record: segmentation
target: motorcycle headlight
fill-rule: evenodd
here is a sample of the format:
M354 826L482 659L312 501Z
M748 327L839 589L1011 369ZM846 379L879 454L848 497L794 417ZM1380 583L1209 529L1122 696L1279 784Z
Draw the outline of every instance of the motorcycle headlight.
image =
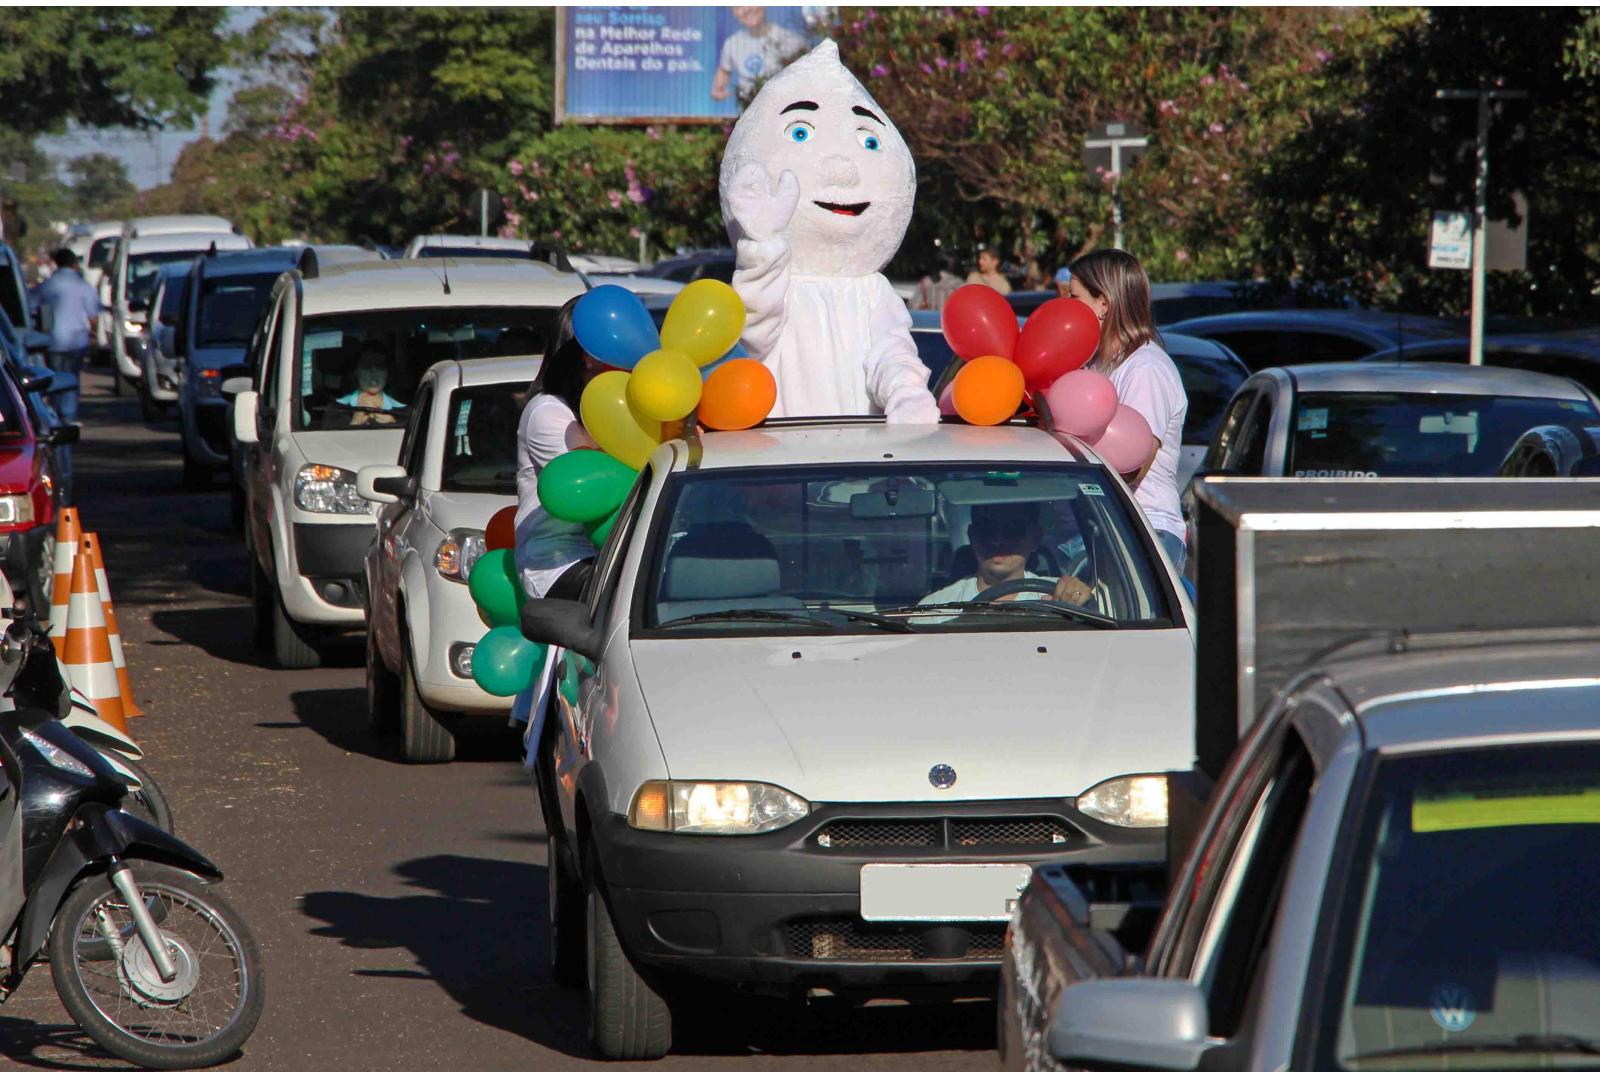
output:
M1077 798L1077 810L1097 820L1122 827L1145 828L1165 827L1168 823L1168 798L1166 777L1161 775L1119 777L1105 781L1091 788Z
M296 476L294 488L296 506L305 511L318 513L368 514L372 506L356 491L356 474L341 468L319 464L310 464L301 468Z
M37 750L53 767L87 778L93 778L95 774L87 765L36 733L25 730L22 733L25 740Z
M435 553L434 564L441 576L449 580L466 583L477 560L485 551L485 538L482 530L470 529L457 529L450 532L440 543Z
M629 825L643 830L712 835L745 835L762 833L781 828L810 814L810 804L795 794L773 784L757 782L710 782L647 781L636 791L629 815Z

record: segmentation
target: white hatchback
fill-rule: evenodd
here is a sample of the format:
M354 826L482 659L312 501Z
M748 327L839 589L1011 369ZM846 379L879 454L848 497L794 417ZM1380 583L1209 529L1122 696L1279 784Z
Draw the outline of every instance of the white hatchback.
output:
M535 357L449 361L431 367L418 388L398 464L364 466L357 475L358 492L381 506L376 534L364 560L367 631L367 698L369 722L374 733L400 730L404 759L414 763L450 761L454 753L453 727L464 714L508 718L510 699L490 696L473 682L471 664L475 644L487 630L466 587L473 565L484 550L484 529L493 514L516 505L516 435L527 391L541 364ZM373 488L377 481L400 482L397 494Z
M361 595L364 557L374 535L375 506L356 490L356 473L364 466L397 462L408 415L424 373L440 360L542 354L564 302L584 291L582 278L531 260L417 261L394 260L323 268L315 278L294 270L282 275L249 350L253 389L238 393L233 408L234 437L249 450L243 455L245 539L251 558L257 641L286 669L320 665L324 635L366 626Z
M1193 767L1194 617L1185 591L1121 479L1080 442L1031 427L887 426L880 421L793 421L669 442L655 452L623 507L583 601L531 600L523 611L524 634L565 647L551 711L528 728L547 832L553 962L558 980L588 983L591 1037L604 1057L659 1057L671 1043L671 1006L706 981L767 993L907 998L992 992L1008 914L1033 867L1066 856L1094 862L1159 861L1165 857L1166 775Z

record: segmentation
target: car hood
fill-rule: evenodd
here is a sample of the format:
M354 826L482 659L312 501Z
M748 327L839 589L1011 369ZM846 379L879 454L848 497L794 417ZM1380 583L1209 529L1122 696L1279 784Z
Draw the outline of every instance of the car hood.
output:
M1109 776L1192 768L1194 649L1186 630L1164 630L665 640L635 640L630 643L635 670L672 779L758 780L777 783L814 802L954 801L1074 796ZM929 784L929 771L937 763L954 767L958 782L943 791Z
M424 497L423 504L426 515L442 531L463 528L485 529L490 518L502 508L516 506L517 502L515 496L479 493L445 492L431 492Z
M368 465L397 463L404 426L397 424L392 430L372 429L356 429L341 431L302 431L294 433L293 440L306 462L340 467L355 472Z

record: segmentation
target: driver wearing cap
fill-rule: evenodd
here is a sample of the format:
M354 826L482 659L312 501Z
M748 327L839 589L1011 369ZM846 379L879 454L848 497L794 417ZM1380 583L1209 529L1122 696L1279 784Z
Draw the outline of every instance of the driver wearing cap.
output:
M996 503L974 505L968 537L977 565L977 574L959 580L924 597L920 604L931 605L969 601L1007 581L1039 578L1026 569L1030 556L1039 549L1043 539L1039 508L1037 503ZM1045 596L1082 607L1092 601L1094 590L1090 585L1070 575L1063 574L1056 581L1053 592L1048 594L1036 587L1020 587L1013 591L992 593L987 599L1002 601L1036 599Z

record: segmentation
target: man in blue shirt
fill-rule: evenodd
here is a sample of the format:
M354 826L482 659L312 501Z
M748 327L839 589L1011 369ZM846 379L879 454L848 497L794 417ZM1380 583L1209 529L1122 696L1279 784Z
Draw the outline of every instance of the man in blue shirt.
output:
M77 255L64 247L51 255L57 269L37 290L37 301L41 308L48 305L52 314L48 363L51 370L79 377L92 339L92 322L104 309L98 293L79 273ZM75 425L78 421L79 392L74 389L56 394L55 407L63 422ZM62 446L56 450L65 475L71 476L71 447ZM70 492L62 502L70 506Z

